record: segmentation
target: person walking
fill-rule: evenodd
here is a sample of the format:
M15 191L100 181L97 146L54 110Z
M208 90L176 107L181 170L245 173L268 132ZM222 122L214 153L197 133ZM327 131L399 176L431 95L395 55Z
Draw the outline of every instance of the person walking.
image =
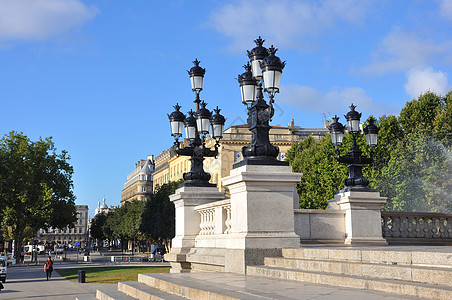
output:
M48 260L46 262L44 266L44 271L45 269L47 281L51 278L51 274L53 270L53 262L50 255L49 257L48 255Z

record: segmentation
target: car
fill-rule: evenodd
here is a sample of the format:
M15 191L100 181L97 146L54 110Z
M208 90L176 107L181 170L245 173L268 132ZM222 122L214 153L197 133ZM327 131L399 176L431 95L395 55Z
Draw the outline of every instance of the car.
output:
M54 249L54 253L57 254L63 254L64 252L64 247L61 245L55 245Z
M7 272L7 260L5 256L0 256L0 280L4 283L6 282Z

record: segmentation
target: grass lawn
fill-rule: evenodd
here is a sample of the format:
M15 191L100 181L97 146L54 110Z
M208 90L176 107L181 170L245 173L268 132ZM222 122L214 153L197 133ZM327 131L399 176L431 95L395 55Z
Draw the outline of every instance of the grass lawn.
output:
M74 282L78 282L78 270L85 270L86 274L86 278L85 279L87 283L116 283L120 281L138 281L138 273L169 273L170 267L150 267L128 266L126 267L94 267L82 268L84 267L66 269L54 270L59 274L69 280Z

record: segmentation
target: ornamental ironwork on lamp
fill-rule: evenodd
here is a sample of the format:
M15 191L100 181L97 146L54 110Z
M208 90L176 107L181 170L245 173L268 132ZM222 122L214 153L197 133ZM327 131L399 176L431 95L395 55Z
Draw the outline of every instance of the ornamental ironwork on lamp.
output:
M247 122L249 129L252 133L251 144L242 148L243 160L233 165L234 169L243 165L282 165L286 166L290 164L284 161L280 161L276 159L279 153L279 148L270 143L269 134L271 127L269 123L274 115L274 110L273 106L275 94L279 92L282 71L285 66L285 62L275 55L277 49L272 46L268 49L263 46L264 40L260 37L254 41L257 46L247 53L250 60L244 67L246 72L237 77L241 89L242 103L247 106L248 114ZM264 99L264 95L263 91L265 91L270 99L268 104Z
M348 131L352 134L353 142L351 150L343 156L340 155L339 148L342 143L345 127L338 121L339 117L336 116L332 118L333 122L330 124L329 129L332 143L336 150L336 158L338 162L348 164L349 172L349 177L344 180L343 183L345 187L342 191L357 190L368 190L369 180L363 176L362 169L364 164L370 164L373 162L372 153L373 149L377 144L378 127L374 124L374 120L371 118L368 125L363 130L366 136L366 144L371 148L370 157L363 156L361 151L356 141L356 137L360 132L360 122L361 114L354 109L357 107L351 104L349 112L345 115L348 125Z
M223 131L225 122L225 118L221 115L218 106L215 110L216 114L212 116L212 113L206 108L207 103L201 100L199 95L203 88L203 80L205 73L205 69L199 66L200 62L196 59L192 68L188 72L191 81L192 91L196 93L196 98L194 102L196 105L196 111L190 110L187 117L179 111L181 107L178 105L175 106L175 111L169 116L171 128L171 135L175 137L175 144L174 142L175 152L179 155L190 156L191 166L190 171L182 175L185 181L181 186L212 187L217 185L209 183L211 175L203 170L203 165L204 157L216 157L218 154L218 149L219 143L223 136ZM206 137L209 133L209 127L212 127L212 136L215 140L214 150L205 147ZM181 124L185 125L186 138L189 140L189 146L181 148L178 138L182 136L182 131Z

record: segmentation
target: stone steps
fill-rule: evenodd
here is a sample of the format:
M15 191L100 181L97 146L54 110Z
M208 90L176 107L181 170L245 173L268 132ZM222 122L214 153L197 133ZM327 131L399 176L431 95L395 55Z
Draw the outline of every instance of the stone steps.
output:
M449 252L437 247L425 248L413 251L411 247L344 247L320 246L312 247L308 246L294 249L282 249L282 257L276 258L265 258L263 266L247 266L247 274L251 275L300 281L313 283L370 290L433 299L452 299L452 256Z
M341 299L383 299L387 300L414 299L410 297L373 291L345 288L335 286L317 285L291 280L248 275L219 272L202 272L198 273L166 274L139 274L139 282L123 282L118 285L118 291L115 295L111 294L109 299L153 299L180 300L185 299L208 300L214 299L231 300L239 299L260 300L266 299L268 300L311 299L315 298L336 300ZM100 295L98 291L98 300Z
M321 270L326 273L339 274L343 275L364 277L385 279L398 280L428 284L447 286L452 287L452 269L450 268L416 266L408 265L399 265L376 263L367 263L359 262L312 259L274 258L265 258L265 266L297 270L312 271L316 271Z
M282 249L282 257L266 257L263 266L248 266L246 275L218 272L203 272L172 274L139 274L137 282L119 282L117 291L98 291L97 298L101 300L144 299L160 299L171 300L194 299L198 300L211 299L279 299L311 299L315 297L325 299L403 299L425 298L432 299L452 299L452 261L451 248L422 247L355 246L351 247L315 245L292 249ZM195 253L201 255L206 253Z
M452 256L448 251L444 251L444 247L405 247L401 246L359 247L320 247L305 247L286 249L282 249L282 257L287 258L299 258L322 259L376 263L396 264L400 264L418 266L430 266L437 267L452 268Z
M186 274L139 274L138 281L167 293L173 294L190 299L214 299L235 300L244 299L244 294L229 290L221 287L221 283L219 286L211 285L207 285L200 280L193 279L190 273ZM250 295L246 295L247 299L261 299L261 298ZM215 276L212 274L227 274L225 273L203 273L206 274L210 274L207 276ZM196 274L202 274L201 272Z
M127 294L122 293L115 289L103 289L101 290L97 290L96 295L96 299L101 300L134 300L135 298L125 295Z
M163 292L163 291L153 288L145 284L138 282L133 281L131 282L118 282L118 291L130 297L130 299L136 299L159 300L182 300L186 298L175 295Z

